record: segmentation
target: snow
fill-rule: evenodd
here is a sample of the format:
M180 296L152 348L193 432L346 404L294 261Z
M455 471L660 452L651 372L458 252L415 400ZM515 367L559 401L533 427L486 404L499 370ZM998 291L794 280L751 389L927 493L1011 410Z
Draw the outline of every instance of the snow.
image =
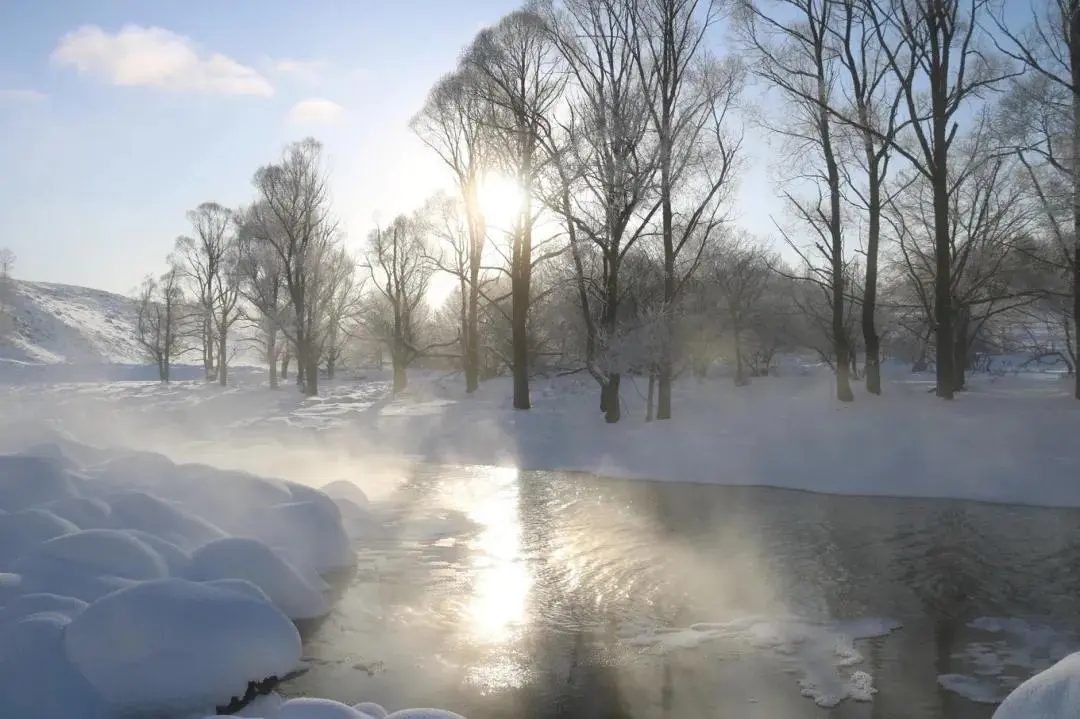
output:
M1027 680L1011 693L1002 703L994 714L992 719L1075 719L1080 705L1080 652L1065 657L1051 667Z
M181 579L174 578L143 582L101 598L72 620L64 633L64 648L68 658L116 714L169 716L226 704L231 697L244 695L252 678L282 677L298 666L301 655L300 637L291 621L277 607L246 594Z
M359 703L351 706L330 700L304 697L283 701L278 695L272 694L257 700L240 715L252 719L466 719L462 716L449 710L430 708L417 708L403 709L390 714L382 705L369 702ZM216 719L216 717L207 717L204 719Z
M795 618L746 617L724 622L699 623L683 628L639 626L630 624L620 630L622 641L629 646L653 652L663 653L697 648L707 643L717 643L730 647L749 646L766 653L785 665L796 676L802 694L823 708L833 707L847 699L864 702L872 701L875 692L872 676L863 670L850 670L864 660L855 646L855 641L883 636L900 628L899 623L891 620L873 619L822 624Z
M53 430L25 427L3 435L9 446L21 438L28 451L0 456L0 486L4 503L0 518L0 717L34 716L43 719L115 719L133 714L172 717L206 713L247 694L250 684L289 674L300 666L301 642L294 620L320 617L329 611L322 572L347 566L355 557L334 500L312 487L199 465L181 465L153 452L128 453L83 445ZM233 535L218 527L217 520L238 531ZM222 504L221 496L241 505Z
M292 619L307 619L325 615L329 610L329 606L321 593L307 584L305 580L275 552L257 540L242 538L226 538L207 543L194 552L188 574L189 578L196 581L205 581L234 578L245 579L261 589L275 605L279 607Z
M319 398L306 398L290 389L268 391L263 374L237 375L233 385L225 389L201 382L68 384L10 387L7 399L19 414L60 423L97 444L116 444L138 435L142 446L169 452L198 441L201 447L182 457L263 475L297 476L305 465L317 469L303 484L326 487L331 498L365 504L349 483L371 493L373 483L356 479L369 469L414 460L456 464L581 471L621 477L735 485L762 485L841 494L968 499L1034 505L1080 507L1080 461L1070 432L1075 412L1070 383L1059 373L1037 372L999 377L976 375L953 403L942 402L927 393L933 378L889 369L882 398L859 393L854 403L842 406L832 398L832 381L826 372L756 379L749 387L735 387L728 379L681 379L675 386L673 421L644 422L644 384L629 376L624 383L622 423L608 427L597 410L596 384L585 375L534 380L532 411L516 412L509 406L510 386L506 377L485 382L474 396L465 397L457 375L411 372L409 390L390 399L385 375L373 371L364 379L324 383ZM232 535L239 533L202 506L194 512ZM215 453L212 444L224 437L245 452ZM96 422L103 400L110 406L110 423ZM260 491L293 494L288 486L281 484ZM155 487L154 495L183 500Z

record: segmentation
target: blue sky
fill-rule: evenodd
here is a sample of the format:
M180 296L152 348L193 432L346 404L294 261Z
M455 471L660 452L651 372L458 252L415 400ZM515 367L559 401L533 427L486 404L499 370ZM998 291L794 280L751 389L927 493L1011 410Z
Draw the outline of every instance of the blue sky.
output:
M411 208L441 182L435 161L411 135L406 125L435 80L454 65L458 53L480 27L493 22L517 5L516 0L412 0L403 3L378 0L188 0L168 3L133 0L0 0L0 243L18 254L17 274L23 278L85 285L128 293L146 273L161 271L175 237L187 230L184 212L206 199L237 206L251 199L250 177L258 166L277 159L285 143L311 134L326 143L333 181L335 208L356 243L378 213L384 216Z

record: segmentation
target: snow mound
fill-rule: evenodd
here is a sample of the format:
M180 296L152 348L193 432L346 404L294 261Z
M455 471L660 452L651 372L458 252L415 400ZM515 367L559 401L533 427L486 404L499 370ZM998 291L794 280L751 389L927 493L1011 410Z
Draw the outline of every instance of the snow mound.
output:
M57 516L67 520L84 530L113 528L112 509L109 504L100 499L89 497L67 497L48 503L45 508Z
M135 580L161 579L168 576L168 568L164 560L146 543L124 531L107 529L82 530L46 541L22 556L13 567L15 571L25 576L52 574L63 577L74 574L85 576L112 576Z
M0 626L0 715L7 717L32 717L36 719L112 719L103 701L84 678L75 670L65 657L64 646L65 627L69 626L70 618L57 610L32 614L6 626Z
M1066 657L1051 667L1025 681L1010 694L1005 699L994 714L992 719L1075 719L1080 705L1080 651Z
M0 508L10 513L41 506L58 499L77 496L78 492L73 479L65 470L62 462L53 458L28 454L0 455Z
M698 623L686 628L658 628L629 625L620 630L622 641L630 646L658 653L697 648L706 643L725 643L737 647L748 645L768 653L797 676L801 693L823 708L831 708L845 700L870 701L875 693L872 676L863 671L849 669L863 661L863 657L854 645L854 641L884 636L901 627L894 620L876 619L823 623L814 623L795 618L748 617L728 622Z
M76 525L48 511L40 509L30 509L7 514L0 514L0 572L8 572L23 554L40 544L53 538L79 531Z
M18 597L0 609L0 633L6 627L12 626L18 622L33 615L46 613L66 616L70 620L79 614L88 606L86 602L70 597L44 593L26 594Z
M353 482L346 480L335 480L324 485L319 489L334 500L345 499L361 507L367 506L370 502L368 497L364 491Z
M373 719L370 715L347 705L328 700L304 697L289 700L283 703L274 715L272 719Z
M401 710L388 715L387 719L465 719L463 716L447 710L430 708L415 708Z
M355 555L349 538L341 523L340 512L331 500L332 512L324 502L304 501L278 505L271 508L264 533L264 541L282 553L291 563L310 568L320 574L325 574L355 565Z
M353 705L353 708L360 712L368 715L374 719L386 719L388 713L384 707L378 704L371 702L363 702L358 704Z
M188 577L196 582L223 579L244 579L259 587L290 619L309 619L325 615L329 610L329 606L321 593L307 584L304 579L275 552L258 540L242 538L227 538L211 542L201 547L193 553Z
M246 594L178 578L144 582L111 594L95 602L68 624L63 641L68 659L106 701L111 710L119 714L174 715L204 711L206 707L227 705L233 697L243 696L250 682L286 675L299 664L301 653L300 637L294 625L275 606Z
M208 542L226 537L225 532L203 519L155 496L142 491L127 491L109 498L112 514L119 527L140 530L159 537L189 551Z

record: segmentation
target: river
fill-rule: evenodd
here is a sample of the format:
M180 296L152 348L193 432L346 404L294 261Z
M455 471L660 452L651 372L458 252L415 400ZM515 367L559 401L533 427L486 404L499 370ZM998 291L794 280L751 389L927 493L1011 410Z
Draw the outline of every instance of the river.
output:
M891 719L988 719L995 707L944 689L942 683L967 686L966 694L992 699L1080 644L1080 512L950 501L831 496L774 489L613 480L559 473L429 466L417 468L393 500L403 513L398 525L446 508L476 523L467 536L394 534L361 545L359 570L330 616L305 643L311 671L282 687L285 694L323 696L345 702L374 701L389 707L442 706L476 719L646 719L848 717ZM870 702L847 700L822 708L812 699L853 684L852 672L869 674L876 692Z

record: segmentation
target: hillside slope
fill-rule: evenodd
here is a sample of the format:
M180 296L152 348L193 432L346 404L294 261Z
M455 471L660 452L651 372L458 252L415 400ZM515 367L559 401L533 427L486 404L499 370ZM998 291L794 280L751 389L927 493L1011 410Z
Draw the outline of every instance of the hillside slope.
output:
M22 281L15 281L11 312L14 316L14 328L0 337L0 360L38 364L134 364L142 362L135 340L135 306L131 299L104 291L68 285Z

